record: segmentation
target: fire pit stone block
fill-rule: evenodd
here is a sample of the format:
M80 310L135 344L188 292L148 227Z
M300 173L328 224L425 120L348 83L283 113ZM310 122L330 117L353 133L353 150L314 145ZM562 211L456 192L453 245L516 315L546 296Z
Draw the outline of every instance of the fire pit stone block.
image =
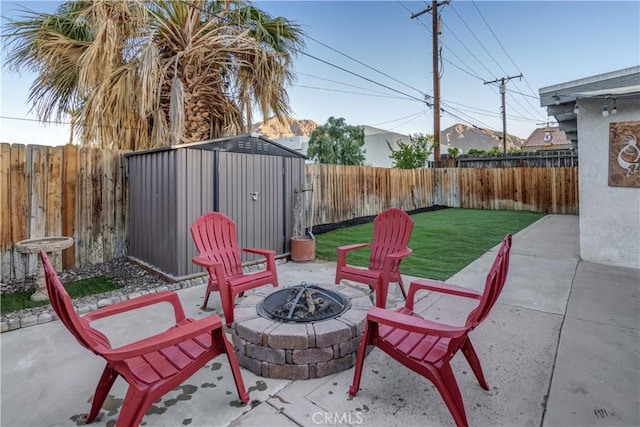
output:
M350 327L346 324L335 319L330 319L325 321L314 323L314 328L316 340L316 347L325 347L344 342L353 337L352 332Z
M274 348L297 349L305 349L309 348L309 337L306 324L298 324L276 323L277 326L266 335L268 346Z

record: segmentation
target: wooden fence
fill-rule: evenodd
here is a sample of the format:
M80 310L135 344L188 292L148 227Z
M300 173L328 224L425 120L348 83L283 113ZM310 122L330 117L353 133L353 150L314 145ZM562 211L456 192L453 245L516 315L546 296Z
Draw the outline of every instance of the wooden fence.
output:
M307 182L314 186L314 225L335 223L365 216L375 215L386 208L394 206L407 211L436 205L453 207L502 210L523 210L553 213L578 214L578 167L535 168L450 168L405 170L369 167L309 164L307 168Z
M0 282L32 275L37 257L17 253L14 244L25 239L57 235L73 236L76 244L51 258L57 269L75 269L87 264L103 262L127 254L128 232L128 170L123 152L85 148L75 146L51 147L1 143L0 151ZM578 214L578 167L536 168L451 168L406 170L366 167L309 164L307 168L307 182L314 186L314 225L327 224L376 214L388 207L395 206L405 210L412 210L437 205L466 208L522 210L572 214Z
M505 156L501 155L484 155L480 156L474 155L460 155L453 159L452 166L468 168L503 168L508 167L512 168L517 167L571 167L578 166L578 154L574 151L560 151L552 150L546 151L542 150L535 152L523 152L509 153Z
M72 269L86 264L102 262L126 254L126 244L128 233L128 190L126 160L119 151L83 148L71 145L52 147L1 143L0 148L0 281L19 279L32 274L37 258L33 255L23 255L15 250L14 243L27 239L58 235L71 236L76 241L72 247L52 256L56 268Z

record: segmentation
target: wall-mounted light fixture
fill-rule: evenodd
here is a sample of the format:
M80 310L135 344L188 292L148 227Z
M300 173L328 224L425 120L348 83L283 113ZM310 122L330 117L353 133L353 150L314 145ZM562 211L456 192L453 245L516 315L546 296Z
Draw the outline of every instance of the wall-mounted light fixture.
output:
M559 105L560 103L560 96L559 98L558 94L556 94L553 96L555 105Z
M576 100L573 111L573 114L578 115L579 113L579 109L578 100Z
M616 115L617 113L616 98L613 98L613 103L612 107L611 112L612 115Z
M602 108L602 117L606 118L607 117L609 116L609 112L608 107L605 100L605 103Z

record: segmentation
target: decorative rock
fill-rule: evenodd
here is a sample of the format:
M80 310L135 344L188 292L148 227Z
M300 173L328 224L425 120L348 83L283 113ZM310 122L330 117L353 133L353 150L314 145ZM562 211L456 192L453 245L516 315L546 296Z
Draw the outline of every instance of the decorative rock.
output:
M76 311L77 311L78 314L85 314L93 310L93 309L90 305L84 304L78 306Z
M9 331L19 329L20 327L20 319L18 318L8 319L8 329Z
M38 318L38 324L41 324L50 322L53 320L53 316L49 312L41 314Z
M98 308L106 307L112 305L112 301L111 298L106 298L108 299L103 299L98 301L97 304Z
M22 327L26 327L35 325L38 323L38 319L36 315L32 315L22 318L20 321L20 326Z

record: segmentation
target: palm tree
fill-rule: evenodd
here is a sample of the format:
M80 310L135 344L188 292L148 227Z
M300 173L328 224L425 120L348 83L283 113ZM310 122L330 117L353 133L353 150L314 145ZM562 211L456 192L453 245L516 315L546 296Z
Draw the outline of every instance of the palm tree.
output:
M285 117L289 112L286 84L293 80L292 59L304 47L302 31L298 25L280 17L275 18L245 1L197 0L158 0L150 2L139 0L96 0L64 3L53 15L27 11L20 20L9 22L4 37L9 39L8 64L18 71L28 69L37 73L29 99L43 122L75 111L74 121L80 126L83 143L134 150L214 138L248 131L255 108L265 116Z

